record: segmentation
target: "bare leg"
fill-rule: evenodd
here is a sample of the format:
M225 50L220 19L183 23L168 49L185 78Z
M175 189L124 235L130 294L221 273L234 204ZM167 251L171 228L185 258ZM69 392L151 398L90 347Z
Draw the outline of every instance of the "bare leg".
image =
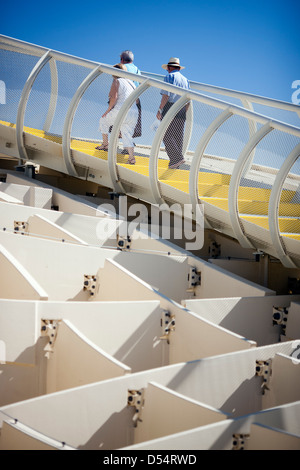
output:
M103 142L101 146L97 146L96 149L99 150L107 150L108 148L108 134L102 134Z
M103 139L103 144L104 146L108 147L108 134L104 134L102 135Z
M127 149L129 156L127 163L130 164L135 164L136 162L134 155L134 147L127 147Z

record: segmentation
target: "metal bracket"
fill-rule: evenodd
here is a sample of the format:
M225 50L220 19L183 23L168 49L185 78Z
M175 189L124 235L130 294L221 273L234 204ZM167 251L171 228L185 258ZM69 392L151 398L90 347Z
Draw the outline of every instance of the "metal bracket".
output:
M209 250L208 250L211 257L212 258L217 258L221 253L221 245L214 241L212 241L209 246Z
M272 362L270 358L269 360L265 361L256 361L256 376L259 376L263 378L263 381L261 386L263 395L265 394L265 390L269 390L269 383L272 372L271 366Z
M233 444L232 450L244 450L244 448L245 440L250 438L250 434L233 434L233 440L232 444Z
M263 257L265 256L265 254L262 250L258 249L254 252L253 253L253 254L255 257L256 262L259 262L262 256Z
M290 357L294 357L293 358L300 361L300 345L298 345L294 351L290 354Z
M286 307L273 307L273 325L280 325L282 329L282 335L286 336L286 329L288 317L288 308Z
M195 287L199 285L201 285L201 272L196 270L198 269L195 267L191 267L189 271L188 278L188 287L187 292L195 292Z
M40 165L32 163L33 162L25 162L24 166L25 174L26 177L32 178L34 179L36 174L38 174L40 170Z
M107 193L109 194L111 200L114 200L115 198L119 199L120 196L124 196L126 194L114 191L112 191Z
M47 336L50 338L48 343L47 344L44 349L45 352L46 350L46 356L49 360L50 353L53 353L54 349L54 344L56 340L57 334L58 332L59 320L43 320L42 318L41 323L42 323L41 328L41 336Z
M161 325L163 329L163 335L159 338L162 340L167 340L168 345L170 342L170 336L171 332L175 331L175 315L171 315L169 311L165 310L163 312L163 317L161 321Z
M23 164L19 164L16 168L17 171L24 172L24 173L26 177L34 179L36 174L38 174L40 170L40 165L38 164L32 163L31 161L27 161Z
M95 295L98 278L96 275L84 275L84 285L83 290L85 291L89 291L90 295L91 296Z
M144 390L143 388L139 390L128 390L127 404L130 406L135 407L135 413L133 417L134 426L136 427L138 422L138 421L142 421L140 417L142 407L144 404Z
M23 235L28 235L28 222L16 221L14 221L14 233L17 233Z
M118 234L117 235L117 249L123 251L125 250L129 250L131 246L131 239L129 236L125 237Z

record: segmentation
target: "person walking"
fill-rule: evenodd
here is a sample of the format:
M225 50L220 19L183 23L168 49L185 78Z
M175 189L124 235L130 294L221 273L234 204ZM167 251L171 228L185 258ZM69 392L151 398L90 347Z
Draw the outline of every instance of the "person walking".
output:
M183 154L183 148L184 130L186 118L186 112L189 105L187 104L178 112L169 125L165 133L163 140L167 154L169 158L169 169L177 169L185 162ZM189 90L190 88L189 82L186 78L180 71L186 67L181 66L179 58L171 57L168 63L161 65L163 69L168 71L168 74L164 77L164 82ZM161 121L168 111L172 106L181 96L173 92L169 92L165 90L161 90L162 99L156 117Z
M123 78L117 76L113 76L113 82L109 94L109 102L107 110L105 111L100 120L99 129L102 134L103 142L101 146L97 146L96 149L107 151L109 143L108 140L108 135L110 127L113 126L120 109L127 98L131 94L135 88L133 81ZM125 118L122 122L120 130L121 130L124 146L127 150L129 157L127 163L131 164L135 164L133 134L138 116L138 111L135 103L129 110ZM124 71L126 67L122 64L117 64L113 66Z
M134 59L134 55L132 51L128 50L124 50L120 55L120 61L126 68L128 72L133 73L141 76L141 72L137 66L133 63ZM138 110L138 117L136 126L134 130L133 137L140 137L142 134L142 112L140 99L138 98L136 102L136 103ZM138 81L133 81L136 87L140 86ZM126 155L127 151L128 150L124 149L121 153Z
M133 52L129 50L124 50L120 55L120 61L126 68L128 72L134 73L138 75L142 74L141 73L137 66L133 63L134 60L134 56ZM138 81L134 81L135 86L137 87L139 84L139 82Z

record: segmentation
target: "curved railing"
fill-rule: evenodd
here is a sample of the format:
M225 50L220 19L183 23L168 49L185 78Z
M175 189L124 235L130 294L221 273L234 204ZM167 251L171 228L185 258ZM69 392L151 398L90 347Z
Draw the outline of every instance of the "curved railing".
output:
M181 196L183 192L188 196L180 200L191 203L195 215L199 202L205 203L205 217L207 226L227 233L235 238L246 248L257 249L273 254L281 260L284 265L291 268L300 266L300 173L299 169L300 141L300 128L253 111L253 102L258 104L299 115L299 106L243 93L191 82L191 90L184 90L163 82L161 76L147 73L134 77L140 84L125 102L112 129L107 156L103 157L92 150L82 150L94 157L107 159L109 186L119 193L128 191L128 176L125 181L120 175L120 162L118 150L120 127L129 109L137 99L141 99L143 111L143 136L137 139L136 149L146 155L148 169L146 173L144 159L140 169L147 175L152 204L160 204L170 200L166 186L178 188L174 194ZM82 59L0 35L1 82L6 85L6 102L0 106L0 120L15 125L18 156L21 162L29 160L25 128L39 129L51 136L60 136L66 173L76 177L81 177L73 146L74 135L82 142L96 143L100 137L97 124L106 106L112 75L133 79L133 75L106 65ZM185 174L180 185L176 187L179 177L172 172L166 176L165 163L167 156L162 145L164 134L177 112L190 102L185 129L184 151L187 164L184 168ZM155 133L150 128L159 106L161 90L175 92L181 97L168 112ZM198 90L225 95L229 100L223 100L203 94ZM229 102L231 98L240 99L242 106ZM221 175L220 184L212 183L215 175Z

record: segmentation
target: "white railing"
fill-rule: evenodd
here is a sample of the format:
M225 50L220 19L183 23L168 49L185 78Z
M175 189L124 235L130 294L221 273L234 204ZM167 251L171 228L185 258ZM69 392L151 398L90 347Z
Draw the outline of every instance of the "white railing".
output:
M292 113L292 115L297 115L297 119L295 119L296 124L300 126L300 106L295 104L283 101L234 90L202 83L193 81L190 81L190 86L192 90L198 91L215 95L222 95L222 97L226 97L226 100L230 100L232 98L239 101L242 106L250 110L254 110L253 105L255 104L276 109L278 110L285 111ZM151 78L154 78L162 81L165 76L148 72L143 72L143 74Z
M244 119L248 126L249 136L243 143L242 148L228 173L231 177L229 186L228 207L233 233L242 246L255 248L246 231L238 207L238 194L242 179L251 170L256 152L260 143L266 141L266 137L276 130L277 133L271 154L276 150L277 159L271 162L272 170L275 175L271 185L271 194L269 199L268 218L270 235L278 257L287 267L298 267L300 262L300 253L295 253L295 258L288 253L279 229L279 206L281 195L285 182L293 167L299 161L300 151L300 128L291 124L267 117L252 110L252 104L256 103L299 114L299 106L222 88L191 82L191 90L184 90L163 82L161 76L147 73L138 76L134 75L134 80L141 83L125 102L113 127L108 153L108 165L112 188L117 192L125 192L124 186L118 175L117 164L117 148L121 124L127 112L137 98L146 96L148 89L159 95L160 90L175 92L181 97L176 104L170 109L162 121L156 133L147 142L150 150L149 161L149 182L153 200L159 204L164 202L158 176L158 162L160 147L164 134L175 115L186 103L191 103L189 118L191 124L186 130L184 150L187 151L193 137L195 147L189 173L189 193L190 201L195 211L199 203L198 182L199 171L204 169L203 163L208 147L213 141L219 130L234 118ZM20 53L24 56L32 56L37 59L24 83L19 84L22 90L18 102L15 122L18 152L21 162L29 159L24 139L25 117L32 88L48 63L50 72L49 103L42 129L49 132L54 118L58 112L59 84L58 63L70 64L85 72L85 77L77 84L67 107L61 134L63 157L67 172L74 177L79 176L71 151L71 135L74 118L83 97L99 77L116 75L132 79L133 74L112 67L108 65L86 60L0 35L0 50ZM204 126L204 133L198 137L194 130L201 122L194 112L204 105L209 112L218 110L217 116ZM241 100L241 106L200 93L199 90L224 95ZM159 103L158 98L153 105L153 100L146 110L154 119ZM300 185L300 176L296 169L293 175L296 195ZM281 147L290 148L288 155L279 153ZM285 139L290 139L288 146L284 146ZM262 165L266 172L271 171L266 165ZM35 108L36 114L45 110ZM261 183L257 179L256 184L261 188ZM225 163L230 160L222 157ZM81 139L88 137L82 134Z

